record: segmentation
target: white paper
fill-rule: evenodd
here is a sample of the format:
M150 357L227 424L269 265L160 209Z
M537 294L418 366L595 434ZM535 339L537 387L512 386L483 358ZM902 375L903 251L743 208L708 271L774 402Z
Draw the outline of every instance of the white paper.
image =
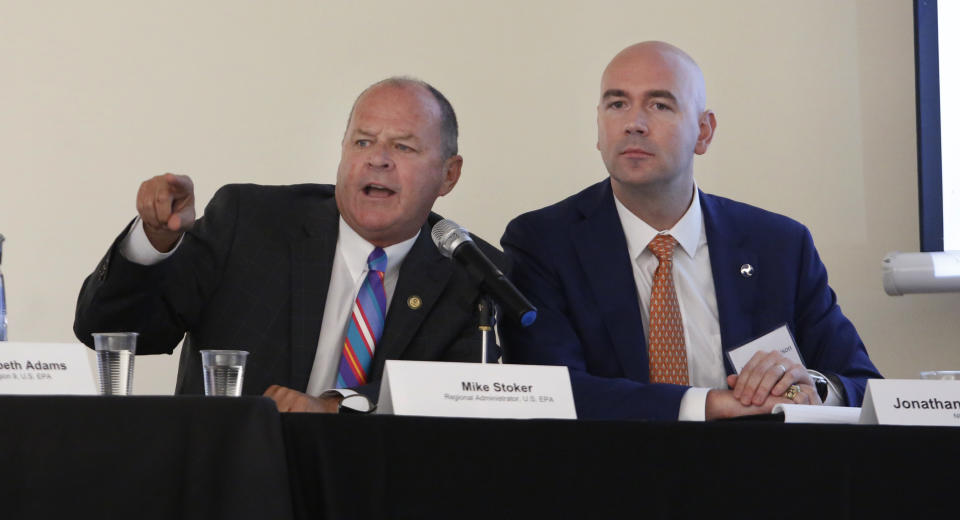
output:
M97 395L97 391L88 357L88 349L80 344L0 342L0 394L45 395Z
M776 414L780 413L784 414L784 423L856 424L860 422L861 408L857 407L830 406L820 405L778 404L773 407L772 413Z
M780 327L754 340L726 353L738 375L756 352L765 352L778 351L785 357L792 362L804 365L792 335L785 324Z
M448 417L501 418L550 418L575 419L576 415L568 369L560 366L512 365L442 362L387 360L376 413L387 414Z

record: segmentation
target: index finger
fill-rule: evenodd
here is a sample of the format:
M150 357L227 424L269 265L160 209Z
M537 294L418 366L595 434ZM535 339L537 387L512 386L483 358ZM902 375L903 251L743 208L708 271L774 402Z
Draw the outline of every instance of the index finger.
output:
M265 391L263 395L266 397L269 397L276 400L281 393L286 390L286 387L279 385L274 384L269 386Z
M192 209L193 202L193 181L187 176L167 173L161 176L162 183L155 192L152 204L152 214L156 216L157 221L172 230L181 230L180 221L170 222L171 216L181 212L186 207ZM192 225L192 218L185 224Z
M264 395L272 399L275 403L279 412L288 412L292 410L300 393L296 391L286 387L278 385L273 385L265 391Z
M188 195L193 194L194 186L191 178L186 175L179 175L171 173L165 173L164 178L170 192L175 195Z

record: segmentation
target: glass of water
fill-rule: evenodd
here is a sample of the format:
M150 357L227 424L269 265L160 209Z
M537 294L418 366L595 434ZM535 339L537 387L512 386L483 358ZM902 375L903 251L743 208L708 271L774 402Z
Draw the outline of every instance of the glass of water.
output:
M241 396L245 363L248 352L240 350L200 350L202 359L205 396Z
M101 395L131 395L132 389L136 345L138 333L132 332L112 332L108 333L93 333L97 362L97 369Z

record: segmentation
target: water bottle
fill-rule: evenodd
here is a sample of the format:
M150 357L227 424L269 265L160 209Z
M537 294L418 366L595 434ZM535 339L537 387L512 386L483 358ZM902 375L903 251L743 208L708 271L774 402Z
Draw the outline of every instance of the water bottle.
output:
M4 281L2 271L0 271L0 341L7 341L7 326L6 309L4 285ZM4 235L0 234L0 264L2 264L2 247L4 239Z

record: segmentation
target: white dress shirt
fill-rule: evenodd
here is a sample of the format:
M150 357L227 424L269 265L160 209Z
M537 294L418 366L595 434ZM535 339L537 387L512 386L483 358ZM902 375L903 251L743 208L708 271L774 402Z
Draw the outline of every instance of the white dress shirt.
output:
M695 184L693 201L679 221L670 229L659 232L640 219L614 197L616 207L625 235L632 264L644 330L649 331L649 307L653 276L660 262L647 246L657 234L667 234L676 239L680 247L674 251L672 272L682 319L687 356L689 381L692 386L682 397L678 420L701 421L705 419L706 396L711 388L726 389L726 370L724 366L719 322L718 307L698 189ZM843 407L842 395L832 380L828 380L828 395L823 404ZM820 372L808 369L809 373L822 377Z
M307 387L307 394L317 396L325 391L334 387L350 314L357 294L368 272L367 259L375 247L360 236L340 217L339 230L335 255L316 354ZM415 236L405 241L384 248L388 262L384 277L384 287L386 294L387 314L397 282L401 265L419 235L419 231Z
M677 240L679 247L674 250L672 273L682 319L687 357L689 381L692 386L681 399L679 420L705 420L706 394L713 388L726 388L726 372L723 361L717 302L703 218L699 200L699 192L695 187L692 203L678 222L670 229L659 232L635 215L615 197L615 203L625 235L630 256L645 334L649 329L649 307L654 273L660 262L647 246L657 234L668 234Z
M317 350L306 390L309 395L317 396L334 386L350 313L357 294L368 271L367 258L375 247L360 236L340 217L339 222L339 231ZM141 220L137 218L126 237L120 242L119 251L127 260L142 265L153 265L172 255L179 246L180 242L169 252L161 253L154 248L146 236ZM384 248L387 258L387 267L383 277L388 311L397 282L402 263L418 237L419 233L406 241ZM346 396L353 391L340 392Z

